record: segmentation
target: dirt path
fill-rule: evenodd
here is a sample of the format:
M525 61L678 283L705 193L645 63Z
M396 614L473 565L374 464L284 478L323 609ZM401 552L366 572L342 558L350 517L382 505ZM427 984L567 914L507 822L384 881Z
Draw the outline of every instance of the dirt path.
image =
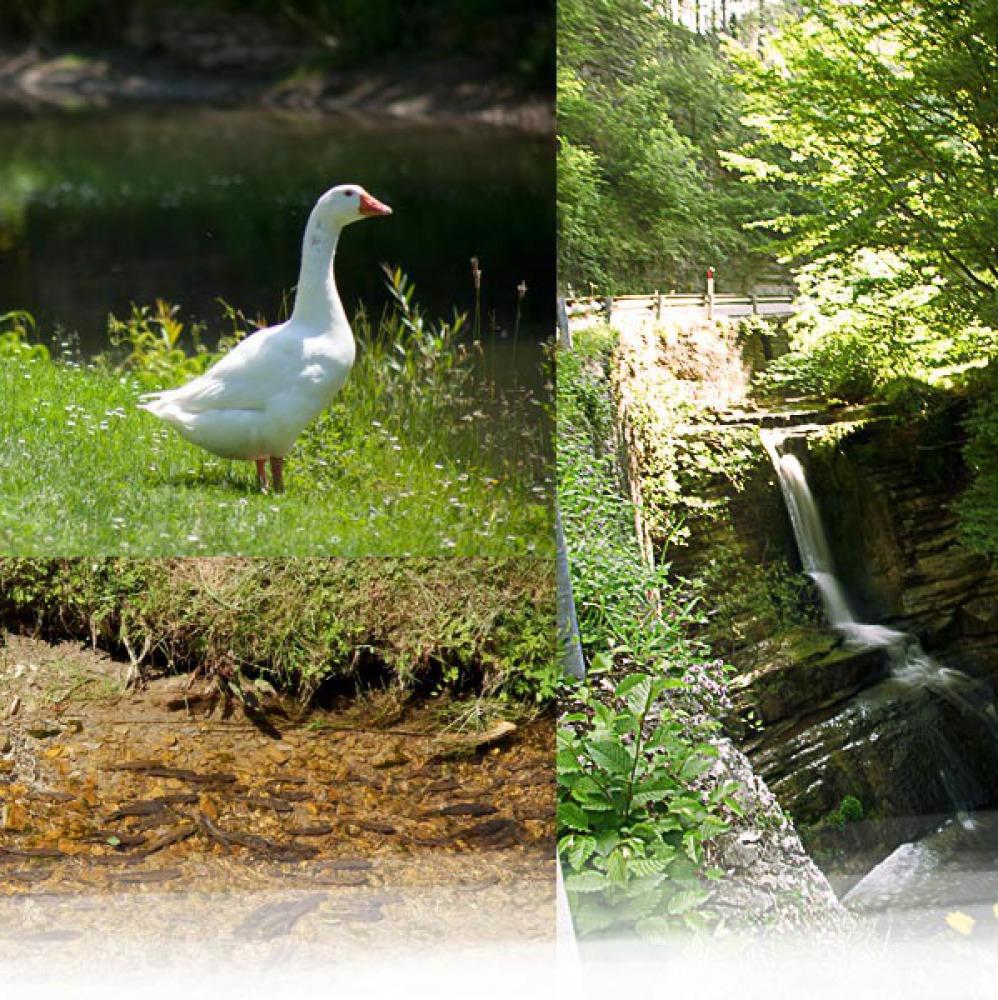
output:
M0 661L0 961L45 962L46 948L56 947L61 962L87 961L97 940L105 956L118 953L133 965L168 939L206 954L219 947L230 957L281 942L319 948L325 957L406 942L546 942L554 929L554 824L553 723L540 719L503 736L467 738L443 729L439 705L408 708L373 702L292 720L273 703L256 724L188 678L165 678L134 694L121 695L118 683L128 667L72 643L56 645L8 635Z

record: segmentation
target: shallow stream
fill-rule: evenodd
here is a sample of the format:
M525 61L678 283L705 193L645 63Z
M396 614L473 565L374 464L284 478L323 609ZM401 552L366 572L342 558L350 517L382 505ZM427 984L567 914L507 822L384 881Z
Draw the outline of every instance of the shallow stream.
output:
M185 924L168 932L194 944L231 949L287 940L325 941L347 951L372 942L549 940L554 928L553 725L546 719L477 736L453 722L458 706L441 701L411 707L384 700L355 701L297 719L274 704L255 718L204 693L204 683L184 676L159 680L127 696L113 689L126 667L69 643L55 646L10 635L2 652L0 684L11 723L0 737L0 958L28 956L41 941L59 942L63 957L75 949L84 962L98 940L142 952L183 912Z

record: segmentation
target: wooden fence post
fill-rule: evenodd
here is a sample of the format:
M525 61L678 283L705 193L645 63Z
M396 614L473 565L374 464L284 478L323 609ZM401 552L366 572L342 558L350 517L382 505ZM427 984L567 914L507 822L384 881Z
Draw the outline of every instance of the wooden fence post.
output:
M608 325L611 323L613 307L613 296L607 295L604 300L604 317L605 321Z
M660 291L656 289L655 296L655 316L656 322L660 322L662 317L662 296Z
M566 298L558 295L556 308L557 316L558 338L564 347L571 349L573 345L570 327L568 319Z

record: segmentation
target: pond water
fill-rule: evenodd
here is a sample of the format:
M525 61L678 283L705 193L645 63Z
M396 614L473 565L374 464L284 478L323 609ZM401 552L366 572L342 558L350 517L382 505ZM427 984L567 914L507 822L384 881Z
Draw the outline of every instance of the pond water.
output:
M374 316L388 303L380 263L401 267L416 284L418 300L432 316L473 311L475 301L469 260L476 255L482 266L481 332L505 362L527 371L536 366L537 353L524 347L548 337L554 326L554 157L551 139L512 133L387 126L256 110L185 109L0 118L0 311L28 310L44 332L74 330L86 355L106 347L107 314L127 315L131 304L164 299L180 306L182 316L209 321L209 331L228 332L220 299L252 316L276 321L297 277L302 230L315 198L334 183L358 182L395 209L392 217L349 230L340 245L336 279L349 312L361 301ZM518 353L502 347L514 338L520 281L529 288L521 306Z

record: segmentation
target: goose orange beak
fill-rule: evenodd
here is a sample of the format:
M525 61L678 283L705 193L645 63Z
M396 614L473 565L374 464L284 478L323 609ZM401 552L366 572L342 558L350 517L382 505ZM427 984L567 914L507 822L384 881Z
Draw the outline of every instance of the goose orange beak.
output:
M359 212L363 216L376 216L392 214L392 209L366 192L363 192L360 196Z

